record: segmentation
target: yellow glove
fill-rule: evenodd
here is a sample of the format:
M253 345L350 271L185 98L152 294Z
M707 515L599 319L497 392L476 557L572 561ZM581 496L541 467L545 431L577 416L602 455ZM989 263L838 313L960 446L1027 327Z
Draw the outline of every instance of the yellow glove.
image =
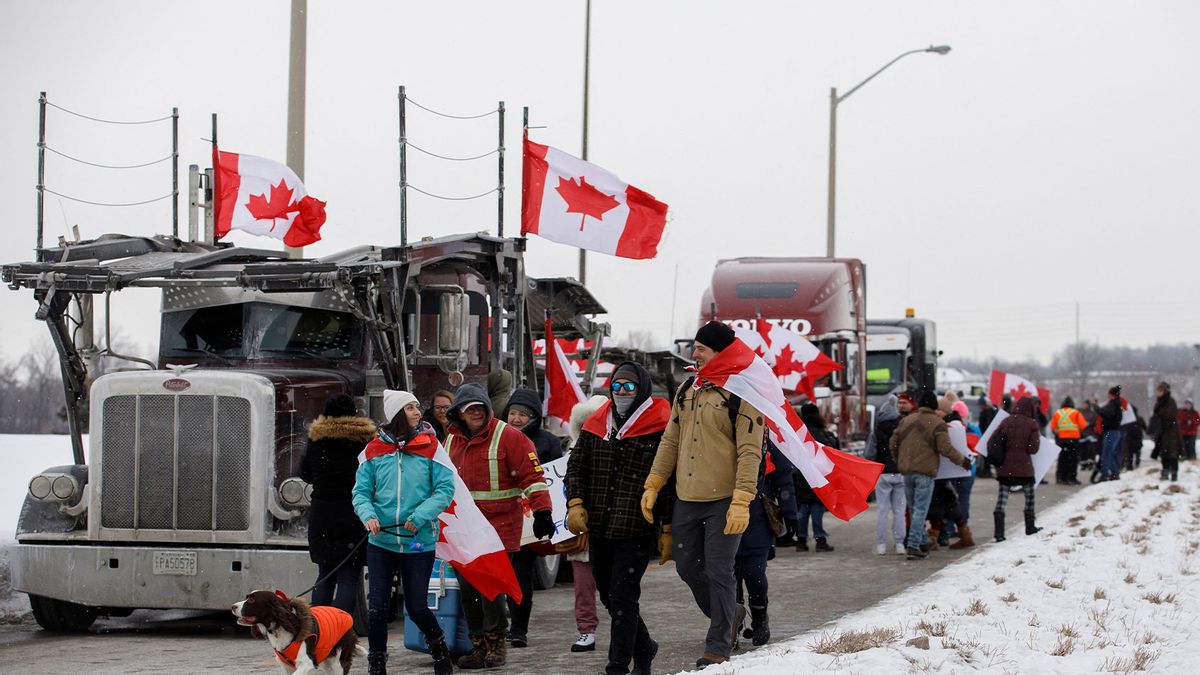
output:
M656 502L659 490L666 484L666 478L652 473L648 475L644 485L644 492L641 501L641 508L643 516L647 522L652 523L654 522L653 508Z
M568 503L567 526L568 530L576 534L588 533L587 520L588 522L588 513L582 505L582 499L578 498L573 498Z
M733 495L731 503L727 512L724 534L729 535L741 534L747 529L749 522L749 503L756 495L747 491L735 489Z
M663 565L667 562L671 560L673 543L672 529L672 525L664 525L658 539L658 548L660 555L659 566Z

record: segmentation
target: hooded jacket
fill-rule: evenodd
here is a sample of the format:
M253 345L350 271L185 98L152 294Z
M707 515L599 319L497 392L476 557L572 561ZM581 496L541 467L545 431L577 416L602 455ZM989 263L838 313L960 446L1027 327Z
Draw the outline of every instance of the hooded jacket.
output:
M432 459L438 448L438 442L431 426L422 421L410 440L393 439L382 433L366 447L364 460L358 469L353 495L354 510L363 523L372 518L378 519L381 526L401 525L410 520L418 528L414 534L395 528L369 537L370 544L401 553L435 550L440 526L438 516L448 508L454 497L455 482L452 470Z
M899 473L894 454L889 446L891 437L899 425L901 417L895 397L889 396L876 412L874 435L876 457L873 459L884 466L882 473Z
M447 436L446 445L450 458L482 513L494 527L509 553L519 551L524 518L522 496L529 500L532 511L549 511L551 507L550 497L535 447L526 435L494 417L487 393L478 384L464 384L457 389L449 414L451 429ZM471 434L459 411L468 403L481 403L485 408L485 423L477 433ZM493 440L496 448L492 453Z
M335 417L319 416L310 426L306 451L301 462L300 477L313 486L312 503L308 511L308 535L310 559L316 564L330 566L338 564L353 550L365 532L352 506L352 493L359 465L358 456L365 446L375 436L375 425L370 419L363 417ZM360 547L348 564L360 566L365 564L365 547Z
M1041 438L1036 415L1036 405L1032 397L1023 397L1014 404L1012 414L1001 422L988 442L989 450L994 447L1005 447L1004 462L996 467L997 479L1007 484L1028 481L1034 477L1034 473L1031 456L1037 453L1041 442Z
M1182 453L1182 440L1178 423L1178 409L1175 401L1169 392L1157 398L1153 410L1153 414L1156 424L1154 439L1155 447L1161 459L1178 459Z
M500 416L500 420L507 420L510 409L515 405L520 405L532 411L533 415L528 422L520 431L526 435L534 445L537 453L539 462L543 464L562 458L562 443L559 438L549 431L543 428L542 401L538 393L532 389L524 388L517 388L511 395Z
M901 473L913 473L936 477L940 465L939 455L946 457L956 464L961 465L964 458L951 444L946 424L932 408L921 406L917 411L902 418L889 442L889 447L895 454L897 467Z

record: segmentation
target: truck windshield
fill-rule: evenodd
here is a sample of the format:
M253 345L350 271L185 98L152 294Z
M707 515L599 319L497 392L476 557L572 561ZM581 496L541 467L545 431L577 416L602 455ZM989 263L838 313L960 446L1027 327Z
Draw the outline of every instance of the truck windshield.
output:
M166 314L163 318L161 348L162 356L185 356L207 353L226 358L277 358L293 355L297 358L341 359L357 357L360 347L361 329L352 314L323 309L261 303L237 304L205 307Z
M866 360L866 377L868 394L888 394L904 386L905 378L905 358L903 352L893 352L877 351L875 352L868 352Z

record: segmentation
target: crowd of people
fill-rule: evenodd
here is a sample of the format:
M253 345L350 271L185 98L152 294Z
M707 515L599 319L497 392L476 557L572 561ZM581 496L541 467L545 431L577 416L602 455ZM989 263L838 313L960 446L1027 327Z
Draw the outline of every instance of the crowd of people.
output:
M360 414L350 396L333 396L310 428L301 477L313 485L309 526L310 555L320 575L312 601L354 611L364 566L369 570L367 613L370 674L386 674L389 603L397 574L402 583L405 611L423 636L437 674L505 666L508 648L527 648L537 556L565 552L573 567L578 638L571 651L595 650L597 594L610 620L606 674L649 673L659 647L640 611L641 584L649 564L671 562L709 624L697 668L724 662L744 637L757 646L770 641L768 563L782 546L807 551L822 554L834 551L823 523L825 507L802 475L767 437L762 412L721 387L693 376L668 399L654 396L650 372L635 362L617 365L604 395L575 407L567 439L542 428L542 396L530 389L514 389L503 374L489 377L487 389L474 383L435 392L425 409L411 392L385 390L381 425ZM970 500L976 476L995 476L999 489L993 513L993 539L1004 542L1007 500L1014 491L1023 494L1025 534L1037 533L1034 460L1048 431L1061 449L1054 480L1061 485L1080 485L1079 470L1092 470L1091 482L1118 480L1122 469L1140 465L1143 434L1151 435L1164 480L1177 480L1179 459L1193 459L1200 418L1190 399L1178 408L1165 381L1161 386L1148 424L1113 386L1106 402L1064 400L1051 415L1035 397L1003 398L998 408L981 398L975 424L967 404L952 392L904 391L879 406L865 455L883 466L875 490L877 555L893 551L915 561L926 559L932 550L975 547ZM460 577L462 610L470 634L471 650L454 660L444 632L426 602L442 513L454 498L454 472L431 458L440 444L507 550L523 594L519 604L499 594L491 600ZM565 482L566 527L575 537L554 547L548 543L555 530L543 464L560 458L569 445ZM699 369L735 342L733 330L713 321L697 332L692 355ZM797 411L815 441L839 447L816 405L804 404ZM525 508L532 511L533 544L521 545ZM956 467L952 477L937 478L945 461ZM951 430L966 438L966 448L953 440ZM986 436L986 452L976 446Z

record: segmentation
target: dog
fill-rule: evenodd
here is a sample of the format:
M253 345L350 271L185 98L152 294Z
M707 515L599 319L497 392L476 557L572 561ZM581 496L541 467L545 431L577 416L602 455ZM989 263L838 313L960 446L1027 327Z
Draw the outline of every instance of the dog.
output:
M254 637L265 636L271 645L285 675L319 673L330 675L348 675L354 656L364 656L368 653L360 644L353 628L353 619L344 611L331 607L313 607L303 598L289 598L280 591L257 590L248 594L244 600L234 604L231 609L239 625L250 626Z

